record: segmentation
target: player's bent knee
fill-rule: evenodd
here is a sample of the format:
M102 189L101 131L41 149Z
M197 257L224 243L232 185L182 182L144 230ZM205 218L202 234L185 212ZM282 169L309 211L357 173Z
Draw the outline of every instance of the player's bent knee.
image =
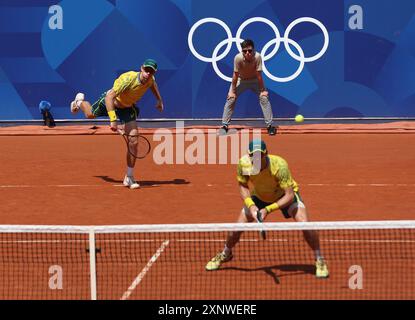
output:
M137 139L136 135L134 135L130 134L130 138L129 143L130 147L136 148L138 145L138 137Z
M297 216L300 220L302 217L303 216L305 216L305 219L307 219L306 210L306 208L303 202L299 201L301 202L295 202L290 205L287 210L287 211L289 215L297 220Z
M308 222L308 219L306 211L303 209L299 209L291 216L298 222Z

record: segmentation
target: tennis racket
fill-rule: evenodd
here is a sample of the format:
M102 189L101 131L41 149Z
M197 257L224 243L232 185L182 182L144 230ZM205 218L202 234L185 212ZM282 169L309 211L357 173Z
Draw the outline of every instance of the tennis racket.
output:
M150 153L151 149L151 145L148 139L145 137L139 134L135 135L129 135L125 133L126 132L118 128L118 132L123 138L126 143L129 154L138 159L142 159L144 158ZM132 148L131 145L133 142L137 141L137 149Z
M263 218L261 213L258 209L257 214L257 219L258 223L262 224L263 222ZM260 230L260 235L262 240L266 240L266 234L265 230Z

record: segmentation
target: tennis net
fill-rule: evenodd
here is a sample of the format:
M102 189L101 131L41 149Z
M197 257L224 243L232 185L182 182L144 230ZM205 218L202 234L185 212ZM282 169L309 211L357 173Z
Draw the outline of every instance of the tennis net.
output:
M274 299L415 299L415 221L368 221L364 222L331 222L240 224L193 224L171 225L105 226L0 226L0 299L146 299L161 300L192 299L196 300L219 299L223 300ZM303 238L304 230L318 230L322 255L326 260L330 274L329 278L323 279L315 277L314 253ZM232 260L223 264L216 271L206 271L205 267L208 261L223 249L227 233L235 231L244 231L238 244L234 247ZM266 241L259 236L262 229L266 230Z

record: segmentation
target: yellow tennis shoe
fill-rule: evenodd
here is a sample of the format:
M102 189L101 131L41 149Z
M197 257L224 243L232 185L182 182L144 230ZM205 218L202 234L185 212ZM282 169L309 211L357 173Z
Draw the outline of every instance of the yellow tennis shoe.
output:
M233 257L232 253L226 256L224 253L220 252L213 258L209 261L205 267L206 270L208 271L212 271L216 270L220 268L221 264L231 260Z
M316 264L316 277L319 278L327 278L329 277L329 273L327 265L323 258L318 258L316 261L315 266Z

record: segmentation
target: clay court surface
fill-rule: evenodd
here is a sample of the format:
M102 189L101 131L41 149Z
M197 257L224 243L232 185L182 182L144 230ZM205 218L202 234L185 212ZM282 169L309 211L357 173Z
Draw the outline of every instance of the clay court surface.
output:
M125 171L125 145L121 137L114 135L62 135L56 136L0 136L2 169L0 173L0 190L2 201L0 217L2 224L32 224L91 225L233 222L242 206L235 177L236 164L221 165L155 165L151 154L136 164L136 176L143 187L138 190L130 190L121 186ZM263 136L271 153L279 155L288 161L293 176L300 186L300 192L309 210L311 221L413 219L415 203L415 161L414 134L284 134L273 137ZM278 212L270 216L270 221L283 221ZM160 142L153 142L153 148Z
M136 176L143 187L139 190L129 190L121 185L125 171L125 144L120 136L113 134L98 135L54 135L0 136L1 152L0 192L2 203L0 214L1 224L66 225L107 225L213 223L234 222L242 205L235 177L236 164L214 165L155 165L152 154L137 163ZM398 235L347 234L343 235L323 234L322 244L330 261L331 278L325 282L314 278L312 251L305 247L301 237L286 241L284 235L272 235L254 254L259 256L252 261L252 241L259 241L257 233L246 235L239 247L239 256L220 271L209 273L204 270L204 265L223 245L224 234L216 235L211 243L202 244L190 236L187 242L180 238L167 240L159 236L143 239L151 245L139 250L139 235L110 253L104 249L114 240L96 242L101 251L97 254L98 280L98 299L120 299L134 280L146 267L154 254L163 247L159 260L150 266L142 282L131 291L129 299L160 299L159 290L150 293L150 289L159 288L162 282L165 290L164 299L296 299L301 298L370 299L413 298L415 283L414 276L402 280L399 271L393 279L383 278L392 269L406 267L408 274L414 274L412 261L414 254L411 244L405 255L394 245L403 241L415 242L413 233ZM270 153L280 155L288 161L293 176L300 186L300 191L313 221L409 220L414 219L415 195L415 151L413 134L373 133L347 133L279 134L273 137L263 136ZM75 248L80 255L69 259L68 239L56 240L61 244L49 257L42 248L49 242L34 246L32 238L7 241L3 248L13 256L17 245L23 253L27 245L28 259L35 264L24 272L25 264L11 266L6 263L0 268L8 282L2 283L1 290L10 285L9 293L2 293L2 298L56 299L89 299L89 268L86 235L76 241ZM48 268L60 261L70 273L80 275L65 281L65 291L51 291L47 288ZM347 288L348 270L350 263L362 264L368 272L366 291L352 292ZM391 281L403 283L408 287L394 291L402 294L394 297L390 291L379 291L379 287L391 285ZM371 259L373 249L393 258L387 261ZM267 221L285 221L277 211ZM12 284L16 273L25 274L19 284ZM214 283L222 283L223 291L216 290ZM42 258L30 253L35 246ZM332 247L328 244L339 239L342 243ZM185 254L196 247L197 254ZM153 151L159 142L152 141ZM367 245L374 240L379 246ZM202 290L194 284L197 278ZM357 259L350 259L355 252Z

